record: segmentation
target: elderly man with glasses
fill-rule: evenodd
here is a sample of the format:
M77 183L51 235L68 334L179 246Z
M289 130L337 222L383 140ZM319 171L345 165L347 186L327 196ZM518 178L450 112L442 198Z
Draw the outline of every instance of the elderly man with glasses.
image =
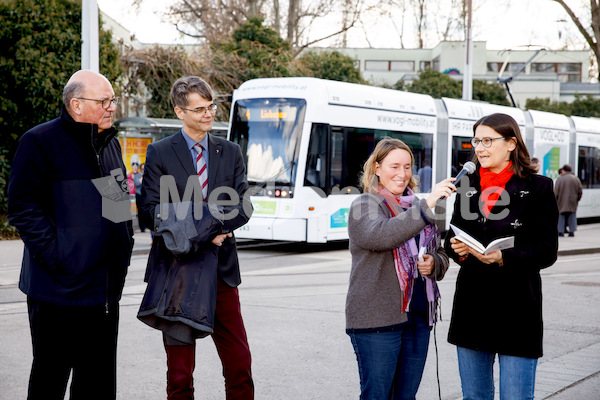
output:
M103 75L83 69L72 75L63 90L63 102L60 117L30 129L22 137L13 163L8 191L8 214L10 223L16 227L25 245L19 288L27 295L27 299L33 348L33 362L29 384L28 400L63 399L71 375L70 399L116 399L116 363L119 305L133 244L132 220L115 220L107 204L119 197L128 199L126 173L121 150L112 121L118 100L109 81ZM106 187L99 187L98 182L115 183Z

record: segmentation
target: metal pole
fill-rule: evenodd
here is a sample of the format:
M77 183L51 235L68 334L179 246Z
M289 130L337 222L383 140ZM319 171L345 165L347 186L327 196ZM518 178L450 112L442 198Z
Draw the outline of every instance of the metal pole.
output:
M466 100L472 100L472 58L473 48L471 24L472 20L472 0L467 0L467 23L465 39L465 64L463 78L463 93L462 98Z
M82 39L81 62L81 69L91 70L95 72L99 72L99 32L98 11L97 0L82 0Z

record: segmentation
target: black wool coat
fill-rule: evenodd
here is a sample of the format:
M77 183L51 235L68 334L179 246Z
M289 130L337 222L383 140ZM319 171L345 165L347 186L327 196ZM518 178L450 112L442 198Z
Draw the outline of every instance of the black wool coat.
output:
M454 235L453 230L448 231L445 242L446 253L460 264L448 337L449 342L462 347L507 355L534 358L542 357L543 320L542 315L542 284L539 271L550 266L557 260L558 240L557 224L558 212L551 179L540 175L530 175L525 178L514 176L505 185L505 199L498 202L490 212L497 216L485 218L481 211L480 196L481 192L479 172L469 176L469 188L459 186L451 223L467 232L485 245L497 238L515 236L515 248L502 250L504 265L482 263L471 254L462 262L450 246L450 240Z
M19 288L32 298L56 304L86 306L112 304L120 299L133 245L132 221L114 222L103 216L103 209L110 200L97 189L92 180L118 174L126 183L126 172L116 130L112 128L99 133L95 124L75 122L63 107L60 117L35 127L24 134L20 141L12 166L8 190L8 215L10 223L16 227L25 245ZM124 198L128 202L128 188L122 185L115 185L115 196Z

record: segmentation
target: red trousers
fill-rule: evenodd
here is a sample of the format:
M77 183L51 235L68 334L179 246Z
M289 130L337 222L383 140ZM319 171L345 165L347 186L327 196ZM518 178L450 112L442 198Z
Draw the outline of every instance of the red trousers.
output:
M226 400L254 400L254 386L251 371L251 356L240 308L238 289L229 286L218 277L217 282L217 300L215 312L214 333L211 335L222 363L225 382ZM193 373L195 366L195 344L178 346L164 344L167 356L167 388L168 400L194 400Z

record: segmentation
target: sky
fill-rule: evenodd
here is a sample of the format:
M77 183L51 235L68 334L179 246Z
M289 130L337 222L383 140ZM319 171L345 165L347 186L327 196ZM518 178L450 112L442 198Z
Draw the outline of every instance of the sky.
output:
M482 4L474 15L473 40L487 40L487 49L520 49L528 45L535 45L551 49L560 49L569 38L579 41L573 49L583 49L583 40L563 8L552 0L478 0ZM174 0L144 0L144 6L137 10L131 6L132 0L97 0L99 8L133 33L142 43L195 43L192 39L184 37L170 24L162 14ZM360 31L350 35L348 41L348 47L378 47L383 48L400 47L400 41L393 27L392 20L394 15L391 9L388 19L380 17L364 29L368 31L369 43ZM408 37L404 44L407 49L416 47ZM577 0L569 2L577 5Z

